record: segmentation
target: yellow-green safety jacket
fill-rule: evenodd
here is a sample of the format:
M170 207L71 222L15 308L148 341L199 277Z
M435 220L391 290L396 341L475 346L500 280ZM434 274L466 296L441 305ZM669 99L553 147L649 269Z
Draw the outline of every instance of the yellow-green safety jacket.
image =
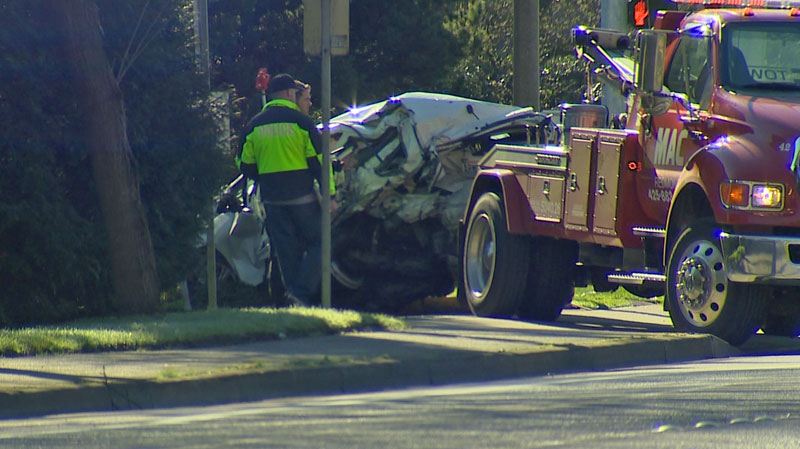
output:
M282 99L275 99L268 102L260 112L249 121L245 133L245 141L242 148L240 170L246 175L257 180L261 187L262 200L269 202L281 202L290 201L314 192L312 180L316 179L321 184L321 137L312 119L302 113L294 102ZM331 195L335 193L335 184L331 173L330 184Z

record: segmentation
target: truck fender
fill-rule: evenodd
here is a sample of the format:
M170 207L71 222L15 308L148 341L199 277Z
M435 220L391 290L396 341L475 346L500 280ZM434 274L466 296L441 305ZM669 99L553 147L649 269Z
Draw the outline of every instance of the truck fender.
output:
M725 179L746 179L752 177L745 174L749 166L753 166L749 161L741 159L743 154L756 154L749 149L751 144L746 140L733 137L721 138L698 150L687 160L676 184L668 214L666 228L666 238L663 259L665 266L667 266L670 250L681 231L692 222L703 217L713 218L717 222L726 222L729 212L721 202L719 186Z
M462 219L462 223L466 224L472 207L481 195L487 192L494 192L500 194L505 211L508 231L513 234L526 234L526 222L530 221L533 214L525 192L513 171L504 169L482 170L474 180L470 191L469 200Z

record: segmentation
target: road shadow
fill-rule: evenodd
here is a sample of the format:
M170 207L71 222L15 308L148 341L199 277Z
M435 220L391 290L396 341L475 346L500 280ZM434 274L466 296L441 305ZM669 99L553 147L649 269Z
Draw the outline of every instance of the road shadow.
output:
M664 315L644 308L616 310L596 310L582 311L578 314L567 310L551 325L582 329L642 332L677 332L672 325L664 323Z

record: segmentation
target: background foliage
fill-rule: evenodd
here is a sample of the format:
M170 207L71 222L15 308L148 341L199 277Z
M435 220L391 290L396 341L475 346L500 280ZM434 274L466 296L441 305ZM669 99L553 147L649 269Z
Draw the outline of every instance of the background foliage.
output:
M105 237L81 123L63 54L57 23L47 16L47 0L0 0L0 117L5 127L0 136L0 317L0 325L46 322L110 313L108 299L110 290ZM206 98L208 91L194 64L191 0L97 0L108 56L116 71L140 42L144 49L121 81L128 122L128 135L136 162L163 289L168 291L199 264L193 247L211 212L211 199L221 184L234 176L232 160L217 147L218 130ZM333 102L336 112L354 104L374 102L405 91L436 91L506 103L511 102L512 0L350 0L350 55L333 59ZM319 106L319 60L302 54L302 0L209 0L212 88L230 90L234 95L234 134L260 108L261 98L253 86L258 67L268 67L271 73L289 72L314 86L313 101ZM548 108L564 101L580 101L583 71L573 56L568 31L576 24L596 25L600 0L541 0L542 107Z
M109 313L110 282L102 217L98 208L86 144L82 141L81 122L63 55L58 23L47 15L47 0L0 2L0 117L6 130L0 136L0 239L0 324L11 325L33 322L46 322ZM210 214L212 194L229 174L222 174L228 160L216 147L217 133L205 100L208 92L195 72L191 24L186 2L167 0L99 0L98 4L106 42L106 51L117 71L130 41L149 40L142 54L121 82L128 120L128 134L142 186L141 192L155 246L159 275L165 289L177 284L192 267L190 255L198 233ZM134 32L141 12L145 11L139 30Z
M350 0L350 51L348 55L333 57L332 104L334 114L356 104L361 105L382 100L389 96L409 91L433 91L504 103L512 103L513 0ZM267 67L271 74L288 72L312 85L312 100L317 107L320 103L319 58L304 56L302 40L302 0L224 0L209 3L210 24L214 85L231 86L241 98L237 129L260 108L260 96L253 85L259 67ZM541 107L552 108L563 102L581 102L585 72L582 64L574 55L570 31L576 25L596 26L599 22L599 0L540 0Z
M5 2L0 10L0 56L0 118L5 130L0 135L0 224L0 322L15 322L40 317L44 320L77 314L78 310L102 311L109 281L99 256L102 246L103 232L94 202L84 192L91 187L91 172L79 137L69 129L79 118L74 104L65 93L70 90L65 66L54 63L53 45L57 38L50 29L30 26L39 12L33 2Z
M452 70L450 89L455 94L508 104L512 103L513 67L513 0L474 0L467 2L461 2L454 15L445 25L462 45L460 60ZM542 109L552 108L563 102L580 102L584 78L583 65L574 55L570 31L576 25L596 26L599 22L599 0L576 0L564 1L540 0L540 102Z

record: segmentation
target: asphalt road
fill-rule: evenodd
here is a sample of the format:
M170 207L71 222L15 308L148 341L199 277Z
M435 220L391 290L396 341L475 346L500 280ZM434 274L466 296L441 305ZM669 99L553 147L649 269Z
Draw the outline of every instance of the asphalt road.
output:
M800 391L796 385L800 374L800 356L745 357L589 373L536 377L511 381L432 388L417 388L365 394L307 397L220 406L128 412L61 415L38 419L0 421L0 446L7 448L109 448L180 448L263 447L288 448L610 448L791 448L800 446Z

